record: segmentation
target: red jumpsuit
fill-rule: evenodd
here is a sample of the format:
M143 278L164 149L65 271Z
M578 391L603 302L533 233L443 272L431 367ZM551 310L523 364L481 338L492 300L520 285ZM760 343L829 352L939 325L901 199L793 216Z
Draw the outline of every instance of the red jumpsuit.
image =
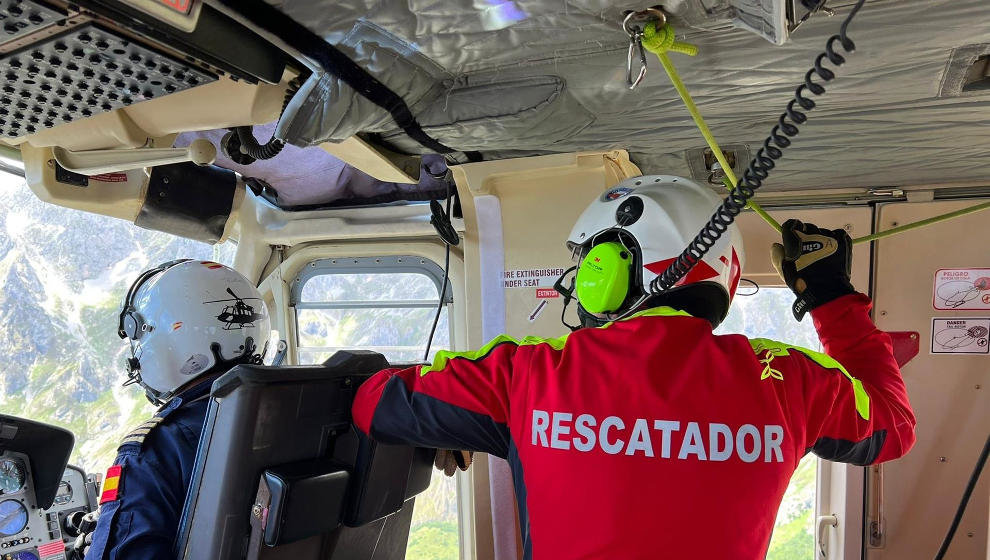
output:
M766 340L735 335L715 336L708 322L669 308L654 308L601 328L580 330L562 339L512 339L501 336L475 353L440 352L432 365L381 371L361 386L352 409L357 427L379 441L485 452L506 458L512 467L527 557L546 559L605 558L761 559L765 556L779 504L798 461L810 450L828 460L864 465L899 458L913 446L915 421L888 336L875 327L868 314L872 304L866 296L855 293L826 304L811 312L827 355Z

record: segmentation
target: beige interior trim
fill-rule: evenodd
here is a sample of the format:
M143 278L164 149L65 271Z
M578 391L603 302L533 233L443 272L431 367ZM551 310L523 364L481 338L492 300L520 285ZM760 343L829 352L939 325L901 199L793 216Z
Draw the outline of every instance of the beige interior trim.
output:
M254 84L222 78L211 83L61 125L15 140L14 143L27 143L36 147L58 146L75 151L112 148L137 148L145 145L149 140L188 131L209 130L239 125L263 124L275 121L280 114L287 83L293 76L287 73L280 85Z
M420 167L420 158L401 155L381 148L372 146L355 135L339 143L324 142L318 146L338 159L381 181L400 183L417 183L419 179Z
M54 157L51 148L39 148L25 143L21 148L21 154L23 159L26 183L38 198L45 202L93 213L106 215L133 222L138 215L147 192L148 176L143 169L131 170L121 175L127 177L125 182L106 182L91 180L88 187L84 188L56 181Z

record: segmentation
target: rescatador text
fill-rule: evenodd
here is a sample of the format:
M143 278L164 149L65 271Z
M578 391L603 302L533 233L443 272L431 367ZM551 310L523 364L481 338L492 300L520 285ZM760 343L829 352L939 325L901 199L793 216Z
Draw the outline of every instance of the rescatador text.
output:
M726 424L718 423L681 422L676 420L649 420L641 418L628 422L617 416L609 416L601 420L590 414L575 415L569 412L550 412L533 409L531 445L555 449L591 452L597 448L607 454L616 455L655 457L663 459L710 461L726 461L735 456L744 462L783 462L782 444L784 439L784 428L779 425L765 425L761 428L751 424L744 424L735 430Z

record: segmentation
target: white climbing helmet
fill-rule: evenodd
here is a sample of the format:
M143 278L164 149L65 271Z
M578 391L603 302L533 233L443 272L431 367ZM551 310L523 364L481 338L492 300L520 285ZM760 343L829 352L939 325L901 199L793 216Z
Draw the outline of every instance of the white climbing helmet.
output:
M627 312L642 301L652 281L676 259L705 225L721 202L715 192L680 176L651 175L626 179L594 200L580 216L567 240L567 246L581 259L576 278L575 293L583 310L606 318L613 318ZM688 285L701 288L691 291L695 296L691 312L705 316L716 325L723 320L739 283L744 256L741 234L735 225L731 225L705 256L672 288L653 300L653 304L679 292ZM618 268L620 274L611 277Z
M221 371L237 363L259 362L270 335L269 314L257 288L237 271L215 262L194 260L180 260L169 262L143 272L130 287L121 308L118 329L119 336L129 341L132 355L127 361L128 383L138 383L143 387L150 400L158 404L168 401L178 389L201 375Z

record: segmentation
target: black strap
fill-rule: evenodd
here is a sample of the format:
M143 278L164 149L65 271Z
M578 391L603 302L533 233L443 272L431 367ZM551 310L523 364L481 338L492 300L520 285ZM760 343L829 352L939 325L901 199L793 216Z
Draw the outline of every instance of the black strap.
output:
M261 0L219 0L225 5L247 18L252 24L277 36L291 46L319 63L322 68L336 76L357 92L389 113L400 128L410 137L425 147L438 153L448 154L458 151L446 146L428 135L416 120L403 98L390 89L332 45L276 8Z

